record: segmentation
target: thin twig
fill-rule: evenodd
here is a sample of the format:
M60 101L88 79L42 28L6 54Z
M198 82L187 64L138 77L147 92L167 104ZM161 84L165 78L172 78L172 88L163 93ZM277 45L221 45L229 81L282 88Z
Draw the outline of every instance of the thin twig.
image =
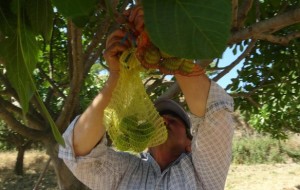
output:
M237 20L238 18L237 27L238 29L242 28L244 25L244 23L251 8L252 8L253 0L246 0L242 1L241 7L240 5L238 9L238 13Z
M256 35L265 33L266 34L271 32L272 33L288 26L298 23L300 23L300 8L295 8L297 9L294 9L266 20L258 22L253 24L247 28L234 32L230 39L229 38L228 44L232 44L240 42L244 40L253 38Z
M225 75L237 65L250 53L255 46L256 42L255 40L252 40L248 46L247 47L245 51L233 62L228 66L221 72L215 77L213 79L214 81L218 81L220 79Z
M232 0L232 26L233 30L236 30L238 25L238 0Z
M232 93L231 92L230 96L235 97L249 97L255 94L257 91L262 89L263 88L267 87L274 86L278 85L278 83L271 83L267 84L261 84L256 87L249 92Z
M252 97L249 97L249 96L245 98L253 105L257 108L261 108L261 105L252 99Z
M40 72L44 78L48 81L55 91L59 94L61 98L65 99L66 98L64 94L63 93L55 83L44 71L41 67L37 67Z
M270 34L259 34L254 36L255 39L265 40L270 42L278 44L287 46L290 42L292 40L298 38L300 38L300 32L295 32L293 33L292 33L286 36L277 36Z
M4 83L6 90L5 88L6 93L17 100L18 100L18 96L16 92L12 86L11 85L7 78L3 75L0 75L0 80L2 83L3 85Z
M84 75L86 75L89 71L91 67L97 60L98 59L102 56L102 53L105 47L104 46L104 41L106 40L103 40L100 42L100 46L96 49L94 51L93 56L92 54L86 63L85 61Z
M175 83L163 94L158 98L169 98L169 99L176 96L176 95L180 93L180 91L181 91L179 86L177 82L173 82Z
M45 137L46 133L45 131L40 131L28 128L28 127L17 120L12 113L9 112L1 102L0 103L0 117L11 129L20 134L34 140L41 140Z
M93 37L91 42L89 44L84 53L83 58L83 62L87 62L93 52L96 48L101 42L102 38L107 31L108 26L111 24L111 20L110 18L106 18L102 23L100 28L98 29L96 33Z
M38 187L42 180L48 168L51 161L51 159L50 157L47 161L47 162L41 174L40 174L39 178L36 183L33 189L34 190L38 190Z
M261 13L260 10L260 1L258 0L256 0L255 5L255 12L256 22L259 22L260 20Z

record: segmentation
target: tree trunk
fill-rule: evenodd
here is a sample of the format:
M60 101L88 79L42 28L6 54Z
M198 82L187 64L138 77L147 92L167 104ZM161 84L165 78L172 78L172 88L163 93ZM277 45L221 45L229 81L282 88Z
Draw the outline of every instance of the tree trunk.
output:
M53 166L56 174L58 186L60 190L87 190L90 188L88 188L75 177L70 171L64 163L59 157L58 159L58 146L56 142L52 142L52 141L45 144L47 151L52 161Z
M17 148L18 152L16 161L15 165L14 172L16 175L23 175L23 166L24 156L26 148L27 147L22 146L18 146Z
M23 145L17 145L17 148L18 152L16 161L15 165L14 172L16 175L23 175L24 173L23 167L24 159L24 155L26 150L31 146L32 142L33 141L28 141L24 143L21 144ZM21 143L16 143L19 144Z

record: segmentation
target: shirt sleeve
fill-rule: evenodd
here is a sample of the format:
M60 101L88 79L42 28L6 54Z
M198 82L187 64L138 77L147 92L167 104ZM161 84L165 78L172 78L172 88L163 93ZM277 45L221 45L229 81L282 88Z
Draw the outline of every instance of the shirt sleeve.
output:
M59 158L62 158L67 166L77 178L91 189L116 189L119 182L126 170L133 156L127 153L117 152L112 149L106 145L106 140L105 135L99 144L86 156L80 156L76 157L74 153L73 144L73 132L74 126L79 117L78 115L74 120L69 126L63 135L65 142L65 147L61 146L59 148Z
M233 121L232 117L233 107L233 100L222 88L212 81L206 106L206 112L204 117L198 117L191 114L193 139L192 144L192 156L194 165L200 181L204 190L223 190L225 185L226 179L231 161L232 149L233 127Z

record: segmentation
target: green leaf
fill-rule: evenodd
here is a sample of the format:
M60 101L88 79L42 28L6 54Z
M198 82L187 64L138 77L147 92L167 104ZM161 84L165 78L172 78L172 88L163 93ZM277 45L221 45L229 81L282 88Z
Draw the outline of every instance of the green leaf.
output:
M240 44L239 47L239 51L242 52L244 51L244 45Z
M10 3L10 9L12 12L13 13L16 15L19 14L19 10L20 10L24 7L25 1L26 0L10 0L12 1L8 1L6 2Z
M53 23L54 14L53 12L53 8L50 0L27 0L26 3L27 3L26 8L26 14L27 14L33 31L38 34L41 34L46 41L50 41L51 35L52 35Z
M52 132L56 141L60 144L64 146L65 146L65 143L63 138L51 116L48 111L41 99L39 94L37 93L37 89L36 92L36 96L39 103L42 109L42 110L45 115L47 119L50 124Z
M7 37L2 43L0 54L3 58L6 64L5 64L7 71L7 75L10 82L13 87L16 91L18 95L24 114L28 111L29 100L30 100L32 96L34 91L31 79L31 74L35 67L37 62L38 48L37 43L33 34L28 30L22 29L15 33L12 31L10 36Z
M82 28L88 23L89 19L89 17L87 16L81 16L79 17L75 17L72 19L74 23L77 27L81 27Z
M175 56L193 59L208 59L220 57L226 47L226 43L229 37L230 32L231 12L231 5L230 1L218 0L179 0L175 1L169 0L146 0L141 3L143 3L145 15L145 25L150 37L154 44L167 53Z
M21 8L21 4L19 1L15 1L14 7L15 7L17 15L16 14L17 19L10 20L6 17L7 14L0 16L7 22L1 23L1 29L5 38L1 39L0 54L0 58L3 62L6 70L6 74L9 81L11 85L16 91L18 95L19 101L24 115L28 112L29 108L29 104L30 100L35 92L37 93L37 91L32 75L34 69L38 60L39 47L36 38L35 34L25 25L24 20L21 16L23 12ZM39 103L42 108L43 112L48 120L52 129L53 134L55 138L60 144L64 145L64 142L55 124L45 106L41 100L38 94L37 96Z
M237 46L236 44L232 50L233 54L236 55L237 53Z
M68 18L72 18L84 16L88 16L91 12L96 6L98 2L98 0L52 0L53 4L57 7L58 11Z

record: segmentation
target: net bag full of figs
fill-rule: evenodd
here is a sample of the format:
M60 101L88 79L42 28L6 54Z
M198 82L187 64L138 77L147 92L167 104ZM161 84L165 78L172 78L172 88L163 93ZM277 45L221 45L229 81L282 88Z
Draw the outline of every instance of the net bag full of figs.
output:
M110 102L108 106L105 110L105 123L107 131L115 147L119 150L123 151L136 152L136 153L141 152L148 147L156 146L163 143L167 138L167 131L162 118L156 110L153 104L145 90L142 80L140 77L140 73L143 69L135 54L136 49L133 48L126 51L121 55L120 60L121 65L120 72L120 76L116 88L115 88Z

